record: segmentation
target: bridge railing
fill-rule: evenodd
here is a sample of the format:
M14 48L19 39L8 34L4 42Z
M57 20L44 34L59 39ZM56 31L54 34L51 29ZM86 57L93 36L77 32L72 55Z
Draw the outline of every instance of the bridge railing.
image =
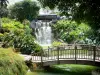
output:
M78 60L84 60L95 61L93 62L98 61L100 60L100 47L98 46L87 45L75 44L69 44L67 45L58 46L52 47L48 47L48 49L42 50L40 50L42 51L38 53L34 53L33 56L33 61L38 61L36 62L42 61L40 62L53 61L51 60L59 62L61 60L75 60L75 62Z

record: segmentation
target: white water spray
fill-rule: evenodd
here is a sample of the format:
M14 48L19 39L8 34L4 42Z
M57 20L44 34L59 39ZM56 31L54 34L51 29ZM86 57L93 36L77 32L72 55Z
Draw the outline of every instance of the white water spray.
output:
M50 26L50 22L46 22L38 21L36 23L35 32L36 38L38 43L43 46L50 46L52 42L52 31Z

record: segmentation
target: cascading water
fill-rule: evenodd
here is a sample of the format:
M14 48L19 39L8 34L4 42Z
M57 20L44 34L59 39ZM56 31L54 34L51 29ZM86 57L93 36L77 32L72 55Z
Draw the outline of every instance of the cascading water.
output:
M35 32L36 38L38 43L43 46L50 46L52 41L52 32L51 34L52 31L50 26L50 22L46 22L38 21L36 23Z

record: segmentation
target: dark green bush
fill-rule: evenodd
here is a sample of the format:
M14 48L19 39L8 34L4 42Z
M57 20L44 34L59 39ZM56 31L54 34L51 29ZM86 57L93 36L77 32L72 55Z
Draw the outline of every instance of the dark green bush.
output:
M10 48L8 49L0 48L0 75L25 75L27 72L27 66L26 66L24 61L22 57L13 52Z
M19 39L21 44L17 47L19 47L22 54L31 54L31 52L34 52L32 51L37 52L38 52L43 49L42 48L42 47L36 43L34 42L34 38L30 35L23 35L25 36L21 37L21 39ZM18 41L15 42L20 43ZM17 43L17 45L18 45L18 44Z

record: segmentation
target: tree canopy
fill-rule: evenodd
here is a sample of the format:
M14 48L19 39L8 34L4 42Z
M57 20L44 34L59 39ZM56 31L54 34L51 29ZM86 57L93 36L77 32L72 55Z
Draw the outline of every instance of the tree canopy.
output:
M20 21L22 22L25 18L26 19L30 20L30 21L38 15L40 7L38 6L36 2L29 0L23 0L25 1L21 1L16 3L8 9L12 10L10 12L10 14L11 18L15 18Z
M3 6L7 6L8 0L0 0L0 6L2 7Z
M37 0L40 1L43 6L50 6L48 7L53 8L57 6L58 8L61 13L62 14L68 16L72 16L73 19L79 21L77 22L83 21L88 22L93 28L98 29L99 26L100 28L100 20L99 22L100 16L100 2L96 0Z
M7 16L8 12L7 8L8 0L0 0L0 17L5 16Z
M1 28L2 26L1 21L1 17L6 16L7 16L8 11L7 10L7 6L8 0L0 0L0 31L1 33Z

